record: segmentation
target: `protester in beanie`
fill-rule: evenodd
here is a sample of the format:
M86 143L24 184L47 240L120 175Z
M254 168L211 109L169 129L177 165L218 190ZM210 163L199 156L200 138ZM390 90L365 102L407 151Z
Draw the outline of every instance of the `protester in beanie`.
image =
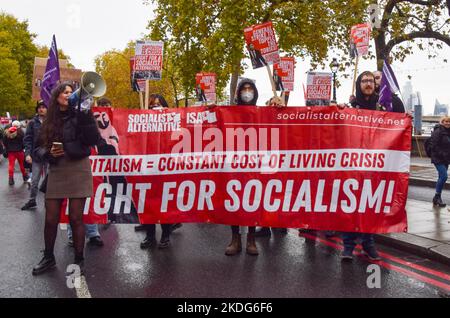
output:
M440 120L440 124L436 126L432 134L430 139L431 151L431 161L435 166L438 172L438 178L436 186L436 193L432 201L434 206L444 207L447 205L443 203L441 196L442 191L445 184L448 178L448 174L447 171L449 166L450 160L450 117L446 116Z
M36 116L28 123L26 132L24 140L25 152L25 161L32 165L31 169L32 173L30 200L20 209L27 210L32 209L37 207L36 200L38 190L38 186L40 178L42 173L46 171L46 163L41 161L35 154L35 150L37 147L41 126L47 114L47 105L45 105L44 101L40 100L36 106Z
M366 71L361 74L357 79L356 86L356 97L351 103L353 107L361 109L375 110L379 110L381 109L378 103L378 96L375 91L375 78L372 72ZM344 232L342 233L344 245L344 250L340 257L343 259L353 259L353 252L356 245L356 239L361 238L363 249L366 255L372 260L380 260L380 256L376 250L373 234L365 233Z
M23 177L23 181L26 182L29 177L25 170L24 165L24 161L25 157L24 152L24 142L23 144L24 135L23 131L20 127L21 125L19 121L14 121L11 127L5 129L5 134L3 138L3 142L5 150L8 155L9 165L8 174L9 172L9 185L14 185L14 168L16 159L19 163L19 166Z
M135 228L135 230L140 230L142 229L146 231L146 236L140 244L141 249L146 249L150 248L156 244L156 224L145 224ZM182 224L178 223L176 224L161 224L162 233L160 241L157 248L162 249L166 248L170 246L170 236L171 232L178 228L182 226ZM149 101L149 108L156 110L161 109L168 108L168 104L162 95L156 94L151 94Z
M73 86L64 83L56 87L52 92L47 117L42 126L37 156L50 162L45 199L46 214L44 234L45 242L44 258L33 268L33 275L38 275L55 266L54 248L63 200L68 198L69 216L70 222L73 232L75 255L74 264L78 265L83 274L84 262L84 256L85 230L82 218L87 196L91 197L93 193L93 180L89 158L92 146L96 145L100 136L97 125L94 118L90 112L83 112L69 106L69 98L73 92Z
M235 101L236 105L242 105L255 106L257 102L258 98L258 91L255 85L251 80L247 79L243 79L239 84L236 93L236 99ZM242 249L241 236L240 231L240 227L236 225L237 226L231 226L232 234L232 238L231 242L228 246L225 251L225 255L232 256L238 254ZM251 227L248 227L247 242L246 250L247 254L255 256L259 254L256 244L255 239L255 226Z

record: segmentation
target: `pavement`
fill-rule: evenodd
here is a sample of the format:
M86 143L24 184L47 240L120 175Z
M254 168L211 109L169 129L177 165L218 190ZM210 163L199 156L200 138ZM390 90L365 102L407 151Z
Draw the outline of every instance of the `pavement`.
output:
M427 157L419 158L421 157L411 157L410 180L410 185L422 186L427 187L435 187L437 178L438 178L438 174L436 169L432 163L431 165L431 159ZM450 191L450 183L447 182L444 188Z
M403 249L415 254L442 262L446 264L450 264L450 212L448 208L438 208L433 206L430 196L430 202L408 199L406 208L408 217L408 229L407 233L395 233L377 236L377 242L390 245L397 248ZM434 188L438 176L437 171L429 158L411 157L410 185L423 187ZM446 190L450 189L450 184L448 181L445 186Z

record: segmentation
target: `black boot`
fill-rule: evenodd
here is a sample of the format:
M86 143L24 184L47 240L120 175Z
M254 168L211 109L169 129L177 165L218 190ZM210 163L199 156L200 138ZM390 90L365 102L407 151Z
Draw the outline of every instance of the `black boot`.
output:
M440 194L436 194L433 199L433 205L441 207L445 207L447 205L443 203L442 199Z
M44 256L38 264L33 269L32 274L35 275L39 275L54 267L56 264L55 258L53 254L53 253L44 252Z
M80 270L80 275L84 275L85 270L84 263L84 257L82 256L76 256L75 255L74 264L78 266Z
M136 226L135 225L134 229L136 232L139 231L144 231L146 230L146 226L145 224L141 224Z
M31 199L20 209L24 211L25 210L33 209L37 207L36 201L33 199Z
M146 249L150 248L156 244L156 241L154 233L153 235L147 235L144 240L140 243L140 248L142 249Z
M182 223L175 223L177 224L172 224L170 230L172 232L176 230L177 230L177 229L182 227Z
M170 245L170 237L167 235L162 235L160 242L158 245L158 249L164 249L169 247Z

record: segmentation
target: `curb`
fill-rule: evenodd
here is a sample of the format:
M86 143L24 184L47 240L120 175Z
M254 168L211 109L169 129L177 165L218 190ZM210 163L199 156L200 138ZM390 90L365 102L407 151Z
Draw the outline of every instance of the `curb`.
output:
M409 185L434 188L436 187L436 181L432 181L427 179L414 178L410 178L409 181ZM450 190L450 183L445 183L444 188L444 189L449 190Z
M447 265L450 264L450 244L421 237L413 234L403 233L392 233L390 234L376 234L375 237L376 242L385 245L393 247L422 257L427 258L443 263Z

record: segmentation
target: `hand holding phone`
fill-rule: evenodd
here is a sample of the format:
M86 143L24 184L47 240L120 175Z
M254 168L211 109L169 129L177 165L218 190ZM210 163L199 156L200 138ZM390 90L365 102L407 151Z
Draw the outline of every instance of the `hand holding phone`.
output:
M60 157L64 155L64 153L63 144L59 142L53 142L52 145L52 149L51 147L50 154L54 157Z

